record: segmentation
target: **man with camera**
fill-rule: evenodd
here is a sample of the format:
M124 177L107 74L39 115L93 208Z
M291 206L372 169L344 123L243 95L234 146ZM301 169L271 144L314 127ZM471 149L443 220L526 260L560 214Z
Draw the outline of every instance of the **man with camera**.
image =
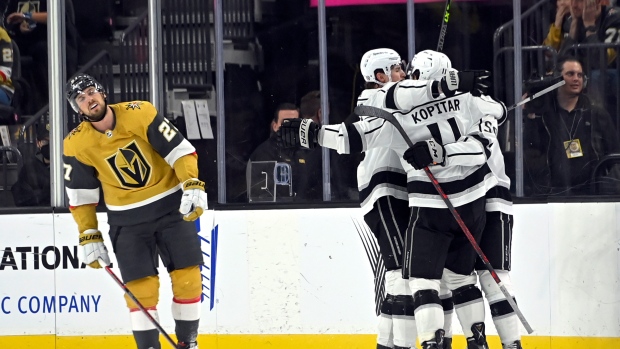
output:
M583 91L587 84L587 79L583 72L582 64L576 58L566 58L557 63L558 72L567 83L556 91L526 104L523 135L525 159L524 163L526 188L530 195L579 195L620 193L617 186L620 171L613 167L607 168L592 182L592 172L600 160L606 155L620 152L620 144L614 123L606 110L592 103L590 99ZM527 94L533 94L554 83L560 77L526 83Z

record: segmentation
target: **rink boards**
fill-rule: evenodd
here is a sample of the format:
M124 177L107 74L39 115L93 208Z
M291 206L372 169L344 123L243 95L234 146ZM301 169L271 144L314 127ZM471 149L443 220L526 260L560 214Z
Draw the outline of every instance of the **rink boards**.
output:
M359 210L355 209L314 209L310 210L210 211L201 218L199 234L205 261L203 269L203 319L201 323L201 348L373 348L376 317L372 261L374 256ZM523 338L527 349L620 348L619 221L620 205L613 203L569 203L515 206L515 230L513 242L513 278L520 308L536 332ZM80 261L75 224L69 214L34 214L30 215L0 215L0 348L133 348L129 319L120 289L104 271L84 267ZM160 317L164 328L172 334L174 327L170 307L172 296L166 271L161 269ZM492 347L499 344L489 315L487 327ZM99 214L100 228L107 233L106 214ZM457 337L456 347L464 347L462 339ZM456 334L460 325L454 324Z

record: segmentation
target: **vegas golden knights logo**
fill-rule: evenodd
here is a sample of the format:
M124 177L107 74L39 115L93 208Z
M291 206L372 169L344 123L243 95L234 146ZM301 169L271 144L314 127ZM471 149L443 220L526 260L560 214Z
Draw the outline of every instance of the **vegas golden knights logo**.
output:
M113 155L107 158L106 160L114 172L122 186L133 188L140 188L146 186L149 180L152 171L152 167L146 160L135 141L134 141L120 149Z

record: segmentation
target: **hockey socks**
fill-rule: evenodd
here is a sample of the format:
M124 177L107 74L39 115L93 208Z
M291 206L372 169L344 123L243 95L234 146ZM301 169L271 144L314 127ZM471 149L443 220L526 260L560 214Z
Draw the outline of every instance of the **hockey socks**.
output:
M393 326L392 311L393 297L391 294L387 294L383 302L381 307L380 314L378 317L378 328L377 345L377 349L384 349L393 347L393 339L392 324Z
M454 304L451 291L446 287L442 284L440 288L439 295L444 313L444 326L443 328L445 332L444 339L444 345L443 349L451 349L452 337L452 325L454 310Z
M159 340L159 333L155 326L139 308L132 308L130 311L130 316L133 335L138 349L159 349L161 348ZM155 307L146 309L156 321L159 321L158 313Z
M177 300L175 297L172 304L172 313L175 320L175 333L176 333L180 348L195 348L198 334L199 321L201 313L201 307L200 298L189 300Z
M502 343L506 346L513 344L521 339L520 330L520 322L516 314L508 302L489 272L485 271L478 271L480 284L487 300L490 306L492 319ZM508 271L498 270L496 272L508 292L514 297L513 286L511 282L510 276Z
M474 333L472 329L472 326L477 323L483 323L485 318L485 313L484 304L481 291L475 285L465 285L452 291L454 303L455 311L462 326L465 337L468 338L474 337Z
M422 344L426 341L433 341L436 337L437 331L441 329L441 337L443 342L443 328L444 316L439 295L439 280L413 278L409 280L409 285L413 294L415 319L419 340Z
M395 295L392 310L393 332L393 340L395 348L410 348L415 346L417 335L416 325L414 315L414 306L413 297L409 295Z

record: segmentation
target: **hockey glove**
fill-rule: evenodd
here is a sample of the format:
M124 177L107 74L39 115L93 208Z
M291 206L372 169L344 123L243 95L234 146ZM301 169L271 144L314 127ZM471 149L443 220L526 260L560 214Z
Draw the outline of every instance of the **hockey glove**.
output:
M434 165L445 165L445 156L444 147L433 139L424 141L417 142L404 153L404 159L417 170L420 170L427 166Z
M107 249L104 244L103 241L102 233L95 229L89 229L80 234L79 239L79 244L82 251L83 258L83 262L93 268L102 268L98 260L100 258L109 266L110 261Z
M490 78L490 72L485 70L473 70L471 71L461 71L458 73L459 79L459 85L458 90L464 92L468 92L475 96L480 96L487 93L488 89L490 85L489 76Z
M180 206L179 211L182 214L185 221L195 221L207 208L207 195L205 191L205 183L195 178L186 180L183 184L183 193Z
M316 147L318 143L319 126L310 119L292 118L294 119L284 119L277 133L278 142L282 148L297 148L302 147L311 149Z

